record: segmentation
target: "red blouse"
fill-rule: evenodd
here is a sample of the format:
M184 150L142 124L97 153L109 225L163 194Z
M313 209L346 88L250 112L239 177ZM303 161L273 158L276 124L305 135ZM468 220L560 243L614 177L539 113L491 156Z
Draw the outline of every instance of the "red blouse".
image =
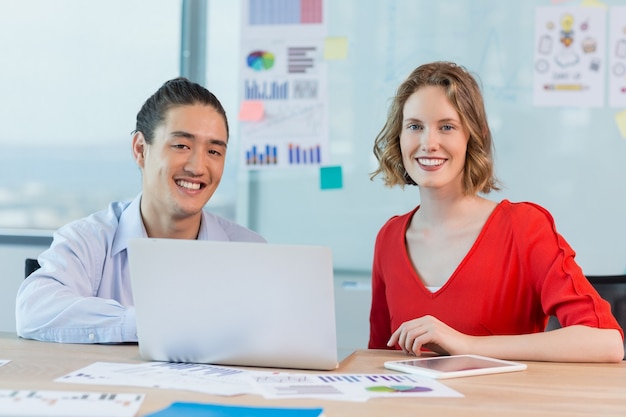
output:
M376 240L372 276L372 302L370 316L370 333L369 348L385 348L390 335L404 322L426 315L432 315L458 331L471 335L507 335L543 332L549 315L556 315L563 327L577 324L601 328L622 330L610 311L610 305L598 295L574 260L575 252L557 231L552 217L547 210L533 203L513 203L504 199L495 209L487 221L472 247L449 279L438 291L431 293L423 284L412 265L405 246L405 233L412 217L419 207L404 215L392 217L380 230Z

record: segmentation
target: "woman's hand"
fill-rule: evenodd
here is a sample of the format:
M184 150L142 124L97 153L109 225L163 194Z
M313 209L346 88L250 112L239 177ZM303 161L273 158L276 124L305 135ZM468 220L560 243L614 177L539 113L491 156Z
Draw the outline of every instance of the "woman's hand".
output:
M432 316L424 316L403 323L391 336L387 344L390 348L397 343L405 353L420 356L422 347L440 354L456 354L469 353L469 345L472 337L459 332Z

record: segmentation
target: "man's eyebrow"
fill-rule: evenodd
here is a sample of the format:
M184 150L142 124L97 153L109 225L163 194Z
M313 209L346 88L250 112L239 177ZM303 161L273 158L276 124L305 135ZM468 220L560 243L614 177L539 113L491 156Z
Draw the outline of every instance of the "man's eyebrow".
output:
M211 138L210 143L227 148L227 142L222 140L216 139L212 139Z
M195 137L193 134L183 131L174 131L169 134L172 136L178 136L187 138L191 139L195 139Z
M195 140L196 136L188 132L182 131L174 131L169 134L173 137L183 137L191 140ZM219 139L210 139L209 142L214 145L221 146L225 148L227 148L227 142L223 140Z

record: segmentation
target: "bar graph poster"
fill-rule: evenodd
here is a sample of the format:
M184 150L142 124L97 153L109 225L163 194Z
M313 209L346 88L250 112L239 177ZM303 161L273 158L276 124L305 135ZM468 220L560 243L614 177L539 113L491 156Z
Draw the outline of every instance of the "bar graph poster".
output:
M241 109L249 107L245 102L255 102L257 110L262 105L262 116L247 117L239 113L242 165L249 169L287 168L326 164L329 143L327 73L323 47L328 29L324 21L323 0L245 0L242 5L242 18L240 96Z
M548 6L536 8L534 51L534 105L539 106L603 107L605 103L604 92L606 68L606 7L586 7Z
M626 108L626 6L610 7L609 22L609 103L610 107Z

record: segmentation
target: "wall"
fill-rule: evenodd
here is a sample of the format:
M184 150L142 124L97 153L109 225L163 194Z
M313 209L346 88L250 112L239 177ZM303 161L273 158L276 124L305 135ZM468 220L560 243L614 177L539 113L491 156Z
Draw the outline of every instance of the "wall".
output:
M332 248L337 268L366 272L370 270L375 236L382 224L392 215L406 212L419 204L418 190L414 187L386 189L380 178L370 181L369 174L377 167L372 152L374 138L383 126L389 103L399 83L418 65L435 60L456 61L480 77L496 150L496 173L504 185L503 191L489 195L493 200L534 201L550 210L562 235L578 253L577 259L587 274L620 274L626 271L626 140L621 137L614 118L619 109L604 106L596 108L568 107L537 107L533 105L533 61L536 6L553 6L553 1L449 0L445 1L407 0L373 2L364 8L361 1L347 0L339 2L326 1L329 36L348 38L348 60L328 62L331 165L341 165L343 170L343 188L338 190L320 190L319 169L309 168L251 172L249 180L249 201L250 225L271 241L322 244ZM558 2L567 6L579 6L580 1ZM606 6L620 5L620 1L603 1Z

